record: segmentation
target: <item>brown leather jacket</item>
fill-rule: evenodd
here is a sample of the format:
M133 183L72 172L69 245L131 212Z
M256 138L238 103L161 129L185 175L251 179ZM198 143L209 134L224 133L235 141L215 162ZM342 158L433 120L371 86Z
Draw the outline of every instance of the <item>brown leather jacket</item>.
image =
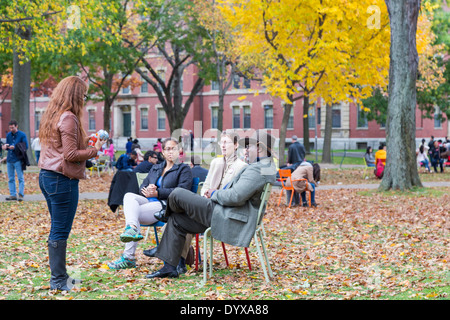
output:
M72 112L66 111L61 116L57 126L57 133L50 140L48 144L42 145L38 167L44 169L61 173L72 179L85 179L86 160L97 156L97 148L90 148L86 149L88 145L87 139L82 139L82 133L80 124L77 118Z

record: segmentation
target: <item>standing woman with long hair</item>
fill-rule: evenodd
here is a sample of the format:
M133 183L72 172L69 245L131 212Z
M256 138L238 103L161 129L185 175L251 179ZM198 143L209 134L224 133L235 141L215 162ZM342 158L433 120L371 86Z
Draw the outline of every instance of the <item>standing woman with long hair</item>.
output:
M88 137L83 128L81 118L88 87L83 80L75 76L71 76L63 79L54 90L47 108L42 118L39 130L39 137L41 144L39 183L40 188L47 202L51 220L51 226L48 241L49 262L51 271L50 290L70 290L75 280L69 277L66 271L66 254L67 240L70 234L79 199L79 179L85 179L86 160L96 156L98 151L105 142L99 139L93 148L88 148Z

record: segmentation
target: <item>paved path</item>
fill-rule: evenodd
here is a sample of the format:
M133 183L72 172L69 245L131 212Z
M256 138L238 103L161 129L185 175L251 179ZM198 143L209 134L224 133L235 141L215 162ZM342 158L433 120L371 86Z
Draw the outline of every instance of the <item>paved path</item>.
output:
M319 190L325 190L348 189L377 189L379 186L379 184L351 184L347 185L341 184L337 184L335 185L320 185ZM93 199L108 199L108 193L80 193L80 200ZM423 182L424 187L450 187L450 181L448 182ZM32 195L25 195L24 200L27 201L45 201L43 194L34 194ZM6 201L5 199L8 195L0 195L0 202ZM278 186L274 188L279 188Z

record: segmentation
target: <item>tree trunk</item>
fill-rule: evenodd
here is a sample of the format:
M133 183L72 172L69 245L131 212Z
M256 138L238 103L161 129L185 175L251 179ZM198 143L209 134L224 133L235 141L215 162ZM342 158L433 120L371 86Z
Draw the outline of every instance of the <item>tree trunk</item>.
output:
M292 108L292 104L285 104L284 107L284 111L280 130L279 137L279 166L283 166L285 163L285 145L287 126L289 119L290 113Z
M418 174L415 151L416 147L415 142L415 127L416 121L415 117L416 103L416 85L418 61L418 56L416 48L416 39L417 21L420 8L420 0L386 0L390 19L391 35L389 82L389 90L388 111L386 127L387 159L383 179L380 185L380 190L398 189L403 191L414 186L422 186Z
M110 99L105 98L104 103L103 122L103 130L107 131L109 133L110 137L112 137L110 125L111 115L111 110L113 102L114 101L110 101Z
M221 80L219 80L219 99L218 114L218 118L217 127L218 131L222 132L223 130L223 122L224 102L224 98L225 94L223 88L223 81Z
M310 154L309 127L309 117L308 119L309 113L309 98L306 94L303 99L303 143L305 147L306 153L306 154Z
M326 112L325 117L325 126L324 139L323 148L322 159L322 163L332 163L331 154L331 150L332 128L332 106L327 104L325 107Z
M110 135L112 137L110 130L111 109L115 99L115 97L112 92L113 79L114 75L108 72L109 71L105 68L103 71L104 75L104 87L99 87L100 90L103 90L104 97L105 97L104 101L103 116L103 130L107 131ZM116 89L120 91L120 88Z
M30 165L36 165L36 164L31 147L30 122L30 97L31 75L31 62L22 60L19 55L24 54L15 49L14 48L13 57L13 84L12 91L11 114L11 119L15 119L18 123L18 129L22 131L26 134L29 146L27 153L29 159ZM19 37L30 42L31 38L31 30L27 29L23 30L21 29L16 31Z

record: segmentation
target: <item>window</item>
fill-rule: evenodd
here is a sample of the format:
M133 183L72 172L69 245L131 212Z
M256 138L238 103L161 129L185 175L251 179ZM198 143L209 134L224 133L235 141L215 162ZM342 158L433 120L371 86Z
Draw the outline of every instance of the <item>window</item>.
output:
M251 128L251 113L250 106L243 106L243 127L246 128Z
M88 120L89 118L88 129L90 131L94 131L96 130L95 115L95 110L92 110L92 109L88 111Z
M141 83L142 81L141 87L141 91L139 92L144 93L148 93L148 83L141 75ZM145 70L144 74L147 75L147 73Z
M122 94L130 94L131 92L130 86L126 86L128 87L123 87L122 90ZM130 78L130 76L128 76L125 81L126 83Z
M165 130L166 117L165 112L163 108L157 108L157 129L160 130Z
M273 106L271 105L265 105L264 108L264 128L268 129L272 129L273 127Z
M333 107L332 112L332 128L340 128L341 126L341 112L340 107Z
M243 83L243 87L246 89L250 89L251 87L251 83L250 79L244 78Z
M294 127L294 106L292 106L290 112L288 121L287 125L287 129L293 129Z
M36 111L35 114L35 131L38 131L40 126L40 124L42 113L38 111Z
M216 105L215 107L211 107L211 128L213 129L217 129L218 125L218 108Z
M240 128L240 107L238 106L233 106L233 128Z
M367 113L362 110L360 106L357 106L357 127L360 128L368 128L368 122Z
M234 75L233 80L233 88L238 89L240 88L240 77L238 75Z
M311 106L309 106L308 115L308 124L310 129L314 129L316 126L315 106L313 105Z
M321 123L321 109L319 106L317 109L317 124L320 125Z
M211 84L211 90L219 90L219 82L217 81L212 81Z
M142 108L141 111L141 117L140 122L141 126L141 130L148 130L148 108Z
M441 122L440 115L441 111L440 113L440 109L437 105L435 108L434 117L434 128L441 128Z

